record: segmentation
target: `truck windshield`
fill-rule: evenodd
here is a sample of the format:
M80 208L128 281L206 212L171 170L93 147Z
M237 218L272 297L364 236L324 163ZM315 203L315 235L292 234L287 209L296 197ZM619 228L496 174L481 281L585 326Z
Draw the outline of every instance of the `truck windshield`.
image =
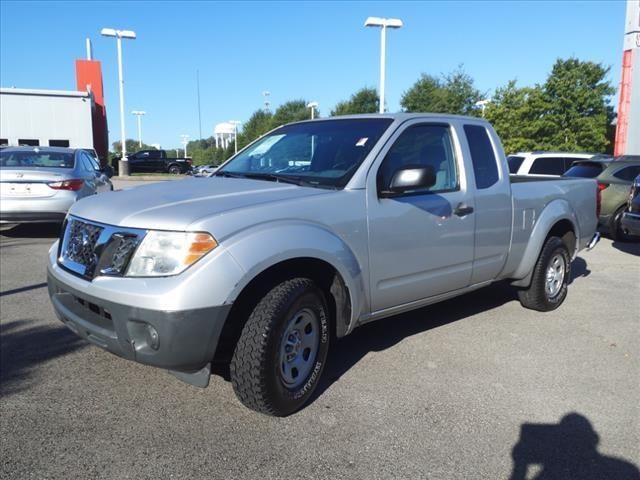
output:
M343 188L393 120L386 118L361 118L359 119L344 119L326 120L288 125L278 129L261 139L233 158L222 168L214 176L244 177L301 184L320 187Z
M58 152L19 151L4 150L0 152L0 167L19 167L23 168L27 167L68 168L73 168L74 164L74 153Z

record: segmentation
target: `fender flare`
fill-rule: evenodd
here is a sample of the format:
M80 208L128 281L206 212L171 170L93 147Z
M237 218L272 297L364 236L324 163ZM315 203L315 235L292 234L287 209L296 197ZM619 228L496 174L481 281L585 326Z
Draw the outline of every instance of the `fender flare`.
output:
M577 240L581 237L577 219L575 214L566 200L562 199L555 199L544 207L537 219L520 262L512 276L515 280L512 284L519 287L529 287L534 268L547 237L556 224L564 220L568 221L571 225ZM577 251L579 241L576 241L576 249L570 253L572 260Z
M227 251L245 272L228 296L227 303L234 302L251 281L266 270L280 263L290 260L308 258L324 261L337 271L347 289L351 308L351 317L346 325L336 325L338 336L343 336L351 332L367 304L367 298L363 270L354 252L342 239L322 225L309 222L284 220L255 225L248 229L238 232L224 242Z

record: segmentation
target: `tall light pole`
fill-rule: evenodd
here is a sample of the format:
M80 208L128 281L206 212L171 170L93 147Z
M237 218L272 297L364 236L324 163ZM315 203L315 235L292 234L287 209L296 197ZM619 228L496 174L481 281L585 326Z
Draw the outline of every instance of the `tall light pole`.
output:
M403 22L399 19L393 18L368 17L365 22L366 27L381 27L381 39L380 62L380 77L379 94L380 98L379 113L384 113L385 109L385 74L386 52L386 28L400 28L403 26Z
M315 117L315 109L319 106L318 102L317 102L314 101L307 104L307 108L310 108L311 110L311 119L313 120Z
M234 142L235 144L234 149L236 155L238 151L237 144L237 126L243 123L237 120L230 120L228 123L234 126Z
M142 142L141 123L141 117L147 113L144 111L139 111L135 110L130 113L137 117L138 133L139 144L139 148L142 148Z
M270 91L266 91L266 90L262 92L262 94L265 99L264 101L265 109L266 112L270 112L270 108L271 102L269 101L269 97L271 93Z
M481 107L482 115L483 119L485 116L485 111L486 107L491 101L491 99L482 99L484 100L477 101L475 104L476 107Z
M187 158L187 148L188 140L190 137L190 135L186 134L181 134L180 136L182 140L181 141L184 151L184 157Z
M129 176L129 170L128 159L126 155L125 117L124 112L124 83L122 69L122 38L129 39L136 39L136 33L129 30L119 30L111 28L102 28L101 35L109 37L115 37L117 41L118 67L119 83L120 105L121 146L122 150L122 156L119 165L119 175L125 176Z

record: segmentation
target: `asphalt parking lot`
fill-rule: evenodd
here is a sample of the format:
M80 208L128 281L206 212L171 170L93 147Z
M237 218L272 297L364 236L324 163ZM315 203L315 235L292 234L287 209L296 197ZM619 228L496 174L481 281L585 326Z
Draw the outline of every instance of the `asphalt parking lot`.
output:
M230 479L235 478L474 479L530 478L538 471L553 479L637 479L640 455L640 244L618 244L604 238L593 252L582 252L574 264L574 277L567 300L559 310L545 314L522 309L509 286L499 284L444 303L363 327L335 345L324 381L314 401L305 410L285 419L269 418L245 409L235 398L230 383L216 375L206 390L184 384L163 371L125 361L81 341L56 320L46 295L45 254L58 233L55 226L22 226L0 231L0 324L1 328L0 405L0 478L187 478Z

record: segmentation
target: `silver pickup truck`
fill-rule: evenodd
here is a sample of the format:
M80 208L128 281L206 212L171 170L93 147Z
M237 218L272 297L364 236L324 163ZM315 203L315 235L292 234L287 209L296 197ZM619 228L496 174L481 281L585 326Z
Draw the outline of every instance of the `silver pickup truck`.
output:
M327 360L331 338L343 337L362 324L454 297L499 280L511 280L524 307L545 311L556 309L566 298L572 260L581 249L593 247L597 241L597 190L595 180L510 176L500 141L490 124L478 118L424 114L395 114L340 117L290 124L270 132L234 156L211 177L141 187L81 200L70 209L61 238L49 251L48 272L49 293L58 318L79 336L121 357L170 370L180 379L201 387L208 385L212 361L228 362L232 385L241 403L260 412L281 416L299 410L314 392Z

